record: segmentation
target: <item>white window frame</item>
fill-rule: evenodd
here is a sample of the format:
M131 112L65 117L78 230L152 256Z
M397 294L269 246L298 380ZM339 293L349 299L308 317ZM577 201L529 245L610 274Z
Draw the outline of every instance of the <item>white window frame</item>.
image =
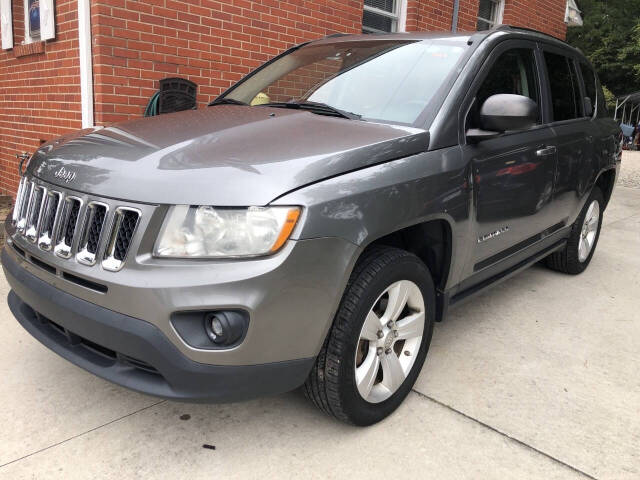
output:
M489 29L501 24L503 20L505 0L487 0L491 3L496 4L496 7L493 12L493 18L488 19L480 16L478 11L477 20L484 22L489 26ZM480 7L480 4L477 5Z
M406 32L406 27L407 5L407 0L394 0L394 12L390 12L370 6L365 4L363 10L392 19L392 27L391 32ZM366 27L363 24L363 30L373 33L387 33L387 32Z
M36 41L40 41L40 36L36 38L32 37L30 33L29 12L29 0L23 0L24 16L24 39L23 43L28 44L32 43Z
M0 0L0 14L1 46L3 50L5 50L13 48L13 26L12 9L11 0Z
M53 0L39 0L40 14L40 33L39 37L32 37L29 30L29 0L22 0L24 9L24 38L23 45L55 38L55 19L54 4Z

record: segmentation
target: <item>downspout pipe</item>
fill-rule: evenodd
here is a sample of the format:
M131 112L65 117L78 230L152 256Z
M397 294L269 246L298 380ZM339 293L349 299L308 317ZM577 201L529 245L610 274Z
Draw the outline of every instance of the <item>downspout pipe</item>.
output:
M92 52L91 17L90 4L90 0L78 0L78 29L79 51L80 80L81 94L81 108L82 128L94 127L94 103L93 74L92 69L93 65Z
M456 31L457 33L457 27L459 11L459 0L454 0L452 19L451 32L455 33Z

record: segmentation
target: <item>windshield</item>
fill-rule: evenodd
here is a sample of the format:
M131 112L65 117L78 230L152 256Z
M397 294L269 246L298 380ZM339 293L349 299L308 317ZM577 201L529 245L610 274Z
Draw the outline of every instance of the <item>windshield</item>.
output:
M276 60L237 85L223 99L227 101L237 101L252 105L311 102L325 104L335 109L355 115L364 119L410 124L415 121L451 72L463 53L466 43L454 37L446 40L401 41L395 40L366 40L304 46Z

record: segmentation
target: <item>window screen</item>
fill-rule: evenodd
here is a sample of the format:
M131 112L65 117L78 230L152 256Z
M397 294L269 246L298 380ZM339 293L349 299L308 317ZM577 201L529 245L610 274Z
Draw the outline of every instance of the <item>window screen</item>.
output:
M591 68L587 65L583 63L580 63L580 68L585 88L585 92L586 96L590 99L592 107L595 112L596 106L596 83L595 76Z
M389 12L395 12L394 0L364 0L364 4L369 7L372 7Z
M552 104L553 118L554 121L559 121L582 117L582 107L574 62L566 57L561 55L545 52L544 56L549 78Z
M392 32L397 32L399 16L399 0L364 0L363 20L362 21L363 28L362 29L363 33Z
M502 22L502 14L503 6L502 4L503 0L480 0L478 8L477 30L481 31L484 30L489 30Z

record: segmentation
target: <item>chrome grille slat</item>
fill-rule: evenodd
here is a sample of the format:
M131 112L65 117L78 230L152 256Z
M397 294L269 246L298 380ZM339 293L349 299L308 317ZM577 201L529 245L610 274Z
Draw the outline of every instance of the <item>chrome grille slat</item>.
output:
M25 182L24 196L21 205L19 218L17 224L17 229L22 232L25 228L27 220L27 215L31 201L35 185L34 182Z
M108 211L108 205L100 202L91 201L87 206L81 238L78 249L77 260L81 263L89 265L95 264L97 253L102 239Z
M72 254L73 243L82 205L82 200L74 196L67 196L63 202L61 217L56 229L56 245L54 249L55 254L63 258L70 258Z
M42 208L45 198L47 192L46 188L39 186L34 186L31 202L26 216L27 218L25 229L25 236L30 242L35 243L38 237L38 230L41 218Z
M112 271L117 271L121 269L129 252L131 245L141 214L139 210L128 207L118 207L115 211L113 226L102 264L104 269Z
M64 242L72 247L79 218L80 211L81 205L81 201L75 201L72 200L71 206L69 212L69 216L68 221L66 225L63 238Z
M41 223L39 230L38 246L43 250L50 250L53 242L53 235L56 222L60 211L62 194L59 192L50 190L46 196L46 200L43 207Z
M19 183L18 189L16 197L16 200L13 211L12 218L14 225L16 224L20 217L20 213L22 206L23 198L27 181L25 177L22 177Z

